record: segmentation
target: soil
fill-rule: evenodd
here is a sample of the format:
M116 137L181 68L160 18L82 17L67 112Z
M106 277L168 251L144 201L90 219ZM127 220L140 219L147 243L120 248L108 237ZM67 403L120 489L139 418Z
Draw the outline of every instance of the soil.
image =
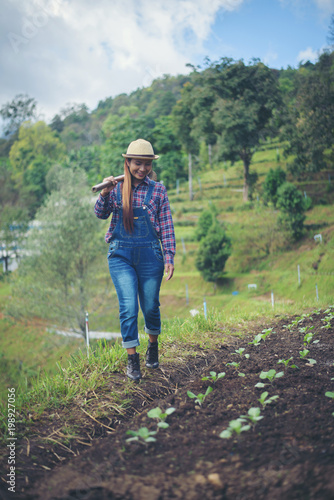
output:
M143 370L143 379L135 386L130 409L122 415L111 412L109 419L100 419L104 426L88 418L94 425L94 432L65 444L41 442L41 436L51 432L51 427L46 428L47 419L36 422L18 448L16 486L17 493L13 494L7 491L5 473L1 474L0 498L11 498L49 500L81 499L92 500L156 500L175 499L198 500L223 500L334 499L334 400L325 396L326 391L334 391L334 320L323 321L328 312L318 311L304 317L279 319L274 324L263 324L243 338L230 336L222 342L221 335L215 349L208 350L197 346L195 355L181 359L175 364L161 363L161 368L154 371ZM158 406L164 411L171 406L176 411L167 417L168 428L159 430L154 443L126 442L129 437L126 431L147 427L153 431L157 429L156 421L147 417L147 411ZM228 439L220 438L220 433L227 428L230 422L247 413L251 407L260 407L263 418L249 429ZM200 407L186 392L204 393L209 385L214 388ZM260 379L259 374L271 368L285 375L271 382ZM280 397L263 408L258 400L263 391ZM273 327L272 332L256 346L247 343L268 327ZM213 382L201 380L211 372L226 372L225 377ZM123 372L112 376L114 386L127 383ZM315 335L307 347L303 344L305 326ZM310 350L306 360L301 360L299 353L305 348ZM277 361L294 357L287 368ZM243 347L249 358L232 353ZM59 418L66 419L66 413L58 409ZM255 388L258 382L266 382L265 388ZM238 369L226 363L240 362ZM293 362L298 368L290 367Z

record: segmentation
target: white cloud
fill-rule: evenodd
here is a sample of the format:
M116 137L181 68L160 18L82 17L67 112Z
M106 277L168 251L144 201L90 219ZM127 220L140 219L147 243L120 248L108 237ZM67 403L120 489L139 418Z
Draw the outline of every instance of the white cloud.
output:
M319 51L315 51L310 47L308 47L308 48L300 52L299 53L297 57L297 62L308 62L306 61L315 62L319 57Z
M314 0L319 9L326 15L330 14L334 12L334 0Z
M68 102L84 102L91 107L95 107L100 99L123 92L127 93L139 87L149 85L153 79L164 74L186 73L185 63L191 62L193 55L203 53L202 44L210 34L210 30L218 12L223 9L231 11L240 7L244 0L212 0L208 2L201 0L97 0L93 2L85 0L12 0L7 2L0 23L1 32L5 34L0 47L0 57L2 69L2 90L0 94L0 104L13 98L16 93L26 92L38 100L48 119Z

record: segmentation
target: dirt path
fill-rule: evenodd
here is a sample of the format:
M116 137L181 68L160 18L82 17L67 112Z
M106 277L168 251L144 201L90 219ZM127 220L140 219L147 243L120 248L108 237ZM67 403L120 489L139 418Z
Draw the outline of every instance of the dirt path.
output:
M90 446L80 446L77 442L71 446L73 458L69 459L70 452L57 464L54 458L36 445L28 458L24 458L28 447L22 447L19 498L47 500L73 499L146 500L183 499L189 500L218 499L231 500L334 499L334 400L325 396L326 392L334 390L334 319L324 320L325 316L334 315L334 307L331 313L315 313L298 321L292 318L270 325L263 325L256 334L273 325L272 332L256 346L248 344L255 335L240 339L234 337L214 350L206 351L198 348L197 355L176 366L163 366L152 376L145 377L137 387L137 395L132 406L132 412L109 424L115 431L104 429L100 436L91 440ZM168 417L169 428L159 430L154 443L127 442L126 431L146 427L153 431L157 428L156 422L147 417L147 411L158 406L164 411L169 407L175 407L175 412ZM218 436L229 426L229 422L247 414L250 407L260 407L262 419L248 430L226 440ZM209 384L214 388L200 407L187 394L188 390L196 394L205 392ZM259 374L272 369L285 374L272 382L260 379ZM211 371L226 372L225 376L214 383L200 380ZM264 391L279 397L263 408L258 400ZM314 335L309 344L302 344L306 332ZM287 360L292 357L288 368L276 363L281 359ZM310 351L304 360L300 359L300 353L305 347ZM39 464L42 457L47 470L33 466L32 462ZM115 382L122 383L123 375L115 373ZM6 493L2 482L3 498L14 498ZM246 348L242 355L234 353L238 348ZM263 388L254 387L258 382L268 384ZM241 363L237 368L226 363ZM291 368L293 362L299 368Z

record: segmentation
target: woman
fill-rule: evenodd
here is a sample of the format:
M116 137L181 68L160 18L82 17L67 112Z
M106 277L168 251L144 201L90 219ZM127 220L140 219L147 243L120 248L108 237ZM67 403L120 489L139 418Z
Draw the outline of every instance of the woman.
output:
M95 214L102 219L107 219L112 212L111 224L105 238L109 245L108 260L110 273L118 296L122 340L122 346L127 349L128 356L127 375L131 380L139 380L141 376L139 356L135 348L140 345L138 335L138 296L145 322L145 331L149 337L146 355L146 367L151 368L159 367L158 350L158 336L161 332L161 325L159 295L164 269L167 281L171 279L174 271L175 237L170 207L165 186L152 180L152 161L159 158L154 152L151 143L141 138L130 143L126 154L121 154L125 158L124 169L125 178L123 183L117 183L113 176L103 179L111 182L111 186L102 190L95 204ZM162 245L163 253L161 249L160 240Z

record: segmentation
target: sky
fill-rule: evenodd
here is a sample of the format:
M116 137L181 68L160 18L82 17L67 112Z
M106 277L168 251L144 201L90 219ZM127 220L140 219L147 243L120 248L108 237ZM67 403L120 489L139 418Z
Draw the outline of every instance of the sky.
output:
M334 10L334 0L90 0L0 0L0 107L9 102L18 94L26 94L36 99L40 118L49 122L55 114L70 104L86 104L90 110L95 109L100 100L149 86L153 80L166 74L174 75L189 73L188 63L200 67L207 56L212 62L226 56L236 60L242 59L247 63L254 57L273 68L299 67L300 62L309 60L315 62L328 45L329 23Z

